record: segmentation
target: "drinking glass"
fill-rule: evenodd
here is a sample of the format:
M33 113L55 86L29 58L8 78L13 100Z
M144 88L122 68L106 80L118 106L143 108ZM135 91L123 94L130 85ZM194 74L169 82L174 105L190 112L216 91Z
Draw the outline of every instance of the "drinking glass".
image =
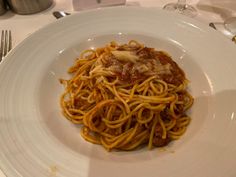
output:
M175 11L181 14L191 17L193 17L197 15L197 10L192 6L186 3L186 0L179 0L175 3L171 3L167 4L163 7L163 9L171 11Z
M235 35L236 33L236 17L231 17L227 18L224 22L224 27L228 30Z

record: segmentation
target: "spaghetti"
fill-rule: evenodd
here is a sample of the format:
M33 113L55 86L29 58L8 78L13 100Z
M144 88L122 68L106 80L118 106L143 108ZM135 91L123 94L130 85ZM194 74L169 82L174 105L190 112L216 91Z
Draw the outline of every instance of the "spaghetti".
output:
M112 42L105 47L94 50L87 50L83 51L72 67L67 71L73 76L68 80L60 80L65 87L65 91L62 95L60 101L61 107L66 118L76 124L82 124L81 134L84 139L95 144L100 144L108 150L116 149L123 150L131 150L136 148L143 144L147 144L150 150L153 146L159 147L167 145L172 140L179 139L184 133L190 122L190 118L185 113L192 105L193 99L186 89L188 82L183 71L179 67L171 58L167 53L146 47L136 41L132 40L127 43L119 46L116 42Z

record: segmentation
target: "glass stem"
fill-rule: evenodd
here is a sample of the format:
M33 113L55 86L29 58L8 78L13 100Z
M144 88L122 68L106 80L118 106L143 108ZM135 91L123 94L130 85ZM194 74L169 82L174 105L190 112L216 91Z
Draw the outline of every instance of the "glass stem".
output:
M185 9L186 7L186 0L178 0L177 4L177 8L181 11Z

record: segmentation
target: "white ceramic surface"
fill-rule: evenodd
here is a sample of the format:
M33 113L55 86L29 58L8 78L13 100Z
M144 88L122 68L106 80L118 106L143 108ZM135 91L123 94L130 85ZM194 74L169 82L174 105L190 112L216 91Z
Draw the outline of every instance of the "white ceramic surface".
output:
M235 67L236 49L234 44L210 28L192 19L153 8L125 7L119 7L88 11L70 16L49 25L33 34L16 47L0 65L0 166L7 177L55 176L66 177L93 177L97 176L108 177L141 177L145 176L180 177L186 176L197 177L220 177L224 176L231 177L236 176L236 143L233 139L236 135L236 80L232 78L236 74ZM83 49L101 46L114 39L120 42L126 42L130 39L135 39L149 46L168 51L173 58L184 70L191 83L189 89L195 98L195 102L190 112L192 121L185 135L179 140L172 143L167 148L149 151L145 149L129 152L107 152L100 146L91 144L83 140L79 134L80 128L67 121L60 113L59 98L63 88L57 80L62 77L68 77L66 70Z

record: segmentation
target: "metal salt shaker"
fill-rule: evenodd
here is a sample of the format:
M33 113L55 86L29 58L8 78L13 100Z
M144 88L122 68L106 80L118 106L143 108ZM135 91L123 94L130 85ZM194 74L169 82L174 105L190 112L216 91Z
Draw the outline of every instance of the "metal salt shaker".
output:
M7 0L11 10L13 10L15 13L24 15L29 14L33 14L44 10L48 8L52 5L53 1L54 0Z

